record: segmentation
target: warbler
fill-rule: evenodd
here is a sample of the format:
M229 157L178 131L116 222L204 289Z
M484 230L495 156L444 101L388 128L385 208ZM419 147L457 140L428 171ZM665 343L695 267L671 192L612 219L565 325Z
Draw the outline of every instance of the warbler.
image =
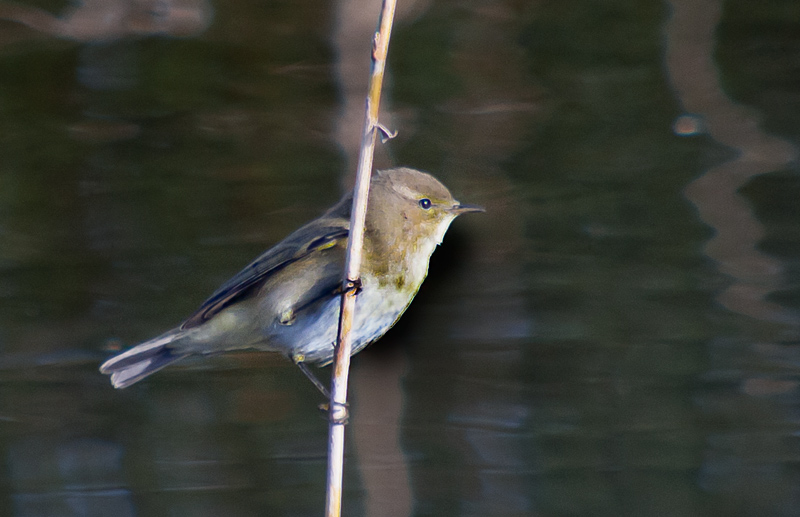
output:
M337 334L345 256L349 231L352 196L351 192L321 216L303 226L257 258L218 289L180 326L111 358L100 366L100 372L110 375L114 388L124 388L184 357L247 349L280 352L293 361L325 393L324 387L310 372L306 364L326 365L332 361ZM430 257L454 219L463 213L484 211L480 207L458 203L445 186L428 173L408 168L396 168L377 172L372 177L366 217L360 283L351 333L352 353L356 353L385 334L398 320L414 298L427 274Z

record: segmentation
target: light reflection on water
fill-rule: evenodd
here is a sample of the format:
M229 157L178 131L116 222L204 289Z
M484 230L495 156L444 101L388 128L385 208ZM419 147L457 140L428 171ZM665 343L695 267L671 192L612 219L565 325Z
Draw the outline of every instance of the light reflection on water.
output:
M457 222L432 260L430 277L407 315L379 344L354 359L344 507L348 515L792 515L797 507L797 249L798 229L790 193L799 191L796 175L796 102L776 108L768 98L792 99L788 74L800 56L761 54L756 49L795 48L798 23L800 10L772 6L675 2L668 8L618 3L573 6L501 2L486 6L420 2L404 4L394 36L383 122L401 134L380 151L376 164L405 164L434 172L465 202L484 204L487 214ZM128 390L115 392L95 369L104 356L170 328L251 258L337 199L355 154L373 13L356 1L311 9L291 4L224 4L165 2L175 8L127 23L76 25L75 13L97 16L95 1L57 14L73 28L55 30L54 15L35 10L38 22L21 21L19 7L0 6L0 429L2 515L319 515L324 501L326 427L315 391L291 364L267 354L242 354L186 362ZM171 33L163 17L170 12L194 23Z

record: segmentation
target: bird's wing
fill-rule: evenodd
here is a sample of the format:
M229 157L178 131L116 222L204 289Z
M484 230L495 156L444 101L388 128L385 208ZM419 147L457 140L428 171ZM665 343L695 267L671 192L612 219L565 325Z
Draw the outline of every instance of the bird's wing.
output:
M224 284L203 303L201 307L182 324L181 329L187 329L199 326L233 303L252 294L273 275L287 267L315 253L338 246L345 248L349 231L349 219L335 213L332 209L321 218L310 222L264 253Z

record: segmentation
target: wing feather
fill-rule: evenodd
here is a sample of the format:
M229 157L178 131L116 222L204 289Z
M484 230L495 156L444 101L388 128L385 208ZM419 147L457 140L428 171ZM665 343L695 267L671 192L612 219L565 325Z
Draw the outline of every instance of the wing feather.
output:
M346 213L336 213L335 209L344 203L344 199L322 217L307 224L258 257L218 289L182 324L181 329L188 329L199 326L235 302L251 295L274 274L290 265L307 257L312 254L338 245L345 246L349 231L349 216L345 218Z

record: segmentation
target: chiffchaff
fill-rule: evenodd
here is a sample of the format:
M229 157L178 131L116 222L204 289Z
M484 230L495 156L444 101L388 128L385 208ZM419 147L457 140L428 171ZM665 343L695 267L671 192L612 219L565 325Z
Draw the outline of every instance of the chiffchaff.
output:
M308 223L264 253L222 286L192 315L179 327L111 358L101 365L100 372L111 375L113 387L124 388L186 356L247 349L281 352L290 358L322 389L304 363L327 364L332 360L337 332L343 271L349 228L352 194L348 194L322 216ZM480 207L459 204L439 181L429 174L408 168L396 168L377 172L372 179L366 219L361 274L361 290L357 297L351 336L353 355L379 338L397 321L415 296L427 274L430 257L454 218L466 212L483 211Z

